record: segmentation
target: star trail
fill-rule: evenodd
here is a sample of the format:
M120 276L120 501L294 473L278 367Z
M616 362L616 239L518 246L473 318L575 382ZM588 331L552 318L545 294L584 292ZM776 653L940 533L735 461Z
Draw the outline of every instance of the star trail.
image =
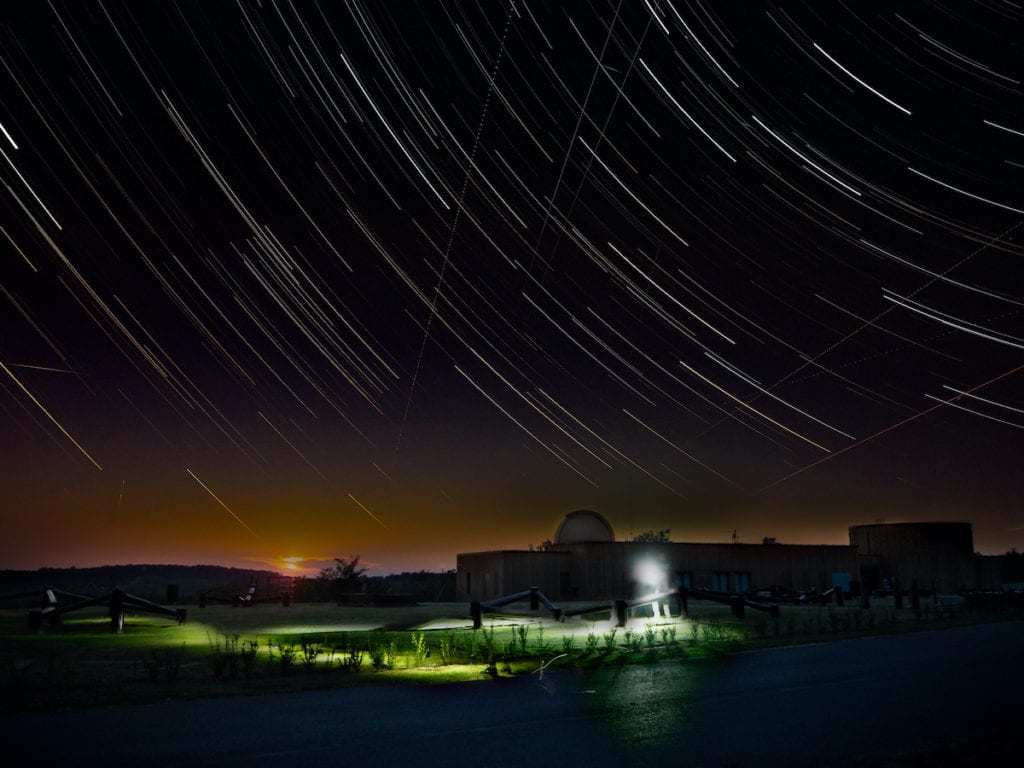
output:
M995 553L1024 545L1024 247L1024 9L1006 0L871 3L543 0L50 1L6 4L0 14L0 436L0 564L6 567L133 562L308 564L353 552L380 569L453 568L455 552L538 544L570 508L599 509L618 531L670 528L676 540L722 540L726 530L797 543L844 543L848 525L881 520L969 520L979 549Z

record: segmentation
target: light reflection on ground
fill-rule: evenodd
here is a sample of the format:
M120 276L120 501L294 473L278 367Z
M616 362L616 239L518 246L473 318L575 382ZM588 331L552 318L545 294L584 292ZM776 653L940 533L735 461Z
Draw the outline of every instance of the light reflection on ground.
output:
M693 664L660 662L655 664L633 665L596 670L585 676L587 690L594 692L585 699L590 708L602 711L608 732L615 740L633 744L642 744L694 726L694 714L691 702L696 699L699 671Z
M383 624L363 623L345 623L341 624L319 623L314 624L270 625L255 627L246 630L246 634L293 635L299 635L303 634L316 635L343 632L367 632L382 629Z

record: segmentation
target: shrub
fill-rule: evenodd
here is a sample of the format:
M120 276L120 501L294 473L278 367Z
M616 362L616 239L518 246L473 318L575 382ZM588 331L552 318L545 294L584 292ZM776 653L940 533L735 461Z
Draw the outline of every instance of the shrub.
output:
M249 678L252 676L259 645L257 641L250 640L242 643L239 650L242 671L244 678Z
M613 628L609 631L603 634L606 651L611 651L615 649L615 640L617 629Z
M374 633L368 640L369 648L368 648L371 664L375 671L380 671L393 669L397 655L397 644L393 641L390 642L381 634Z
M515 625L515 631L518 636L520 648L520 652L522 655L526 655L526 643L529 630L529 625L523 624ZM513 639L513 647L514 645L514 638Z
M457 643L454 632L448 630L441 638L439 651L441 659L441 663L444 665L452 664L454 660Z
M340 655L338 665L342 672L358 672L362 665L364 657L363 651L350 647L346 647Z
M210 655L208 659L208 663L216 678L226 677L233 680L236 676L240 660L239 647L239 635L224 635L223 640L208 635L208 641L210 648Z
M322 647L319 643L307 641L306 637L302 637L300 641L301 647L301 658L303 666L307 672L312 671L315 667L318 658L322 652Z
M644 638L649 649L653 649L656 641L656 634L655 630L651 626L646 626L644 633Z
M427 648L426 636L424 632L413 632L411 637L414 665L417 667L423 666L427 657L429 656L429 652Z
M277 662L283 674L289 674L294 671L294 663L298 655L298 648L293 644L284 644L280 642L275 642L272 647L277 653Z

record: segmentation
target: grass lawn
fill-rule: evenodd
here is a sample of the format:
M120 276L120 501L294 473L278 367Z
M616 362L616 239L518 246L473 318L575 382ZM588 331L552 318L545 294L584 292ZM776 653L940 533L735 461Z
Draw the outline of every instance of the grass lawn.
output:
M625 629L613 627L607 611L557 623L542 612L532 616L485 614L483 629L473 631L466 603L433 603L394 608L352 607L318 604L189 607L187 623L148 615L127 615L122 634L112 635L103 607L66 616L62 624L29 634L25 609L0 611L0 705L5 709L77 707L109 703L285 691L376 682L431 683L485 679L495 676L536 672L541 667L644 663L726 653L741 648L828 640L1018 617L1003 610L941 614L925 603L920 612L894 610L891 600L875 600L867 611L856 607L782 606L778 621L748 609L746 619L732 618L728 606L692 600L688 619L633 615Z

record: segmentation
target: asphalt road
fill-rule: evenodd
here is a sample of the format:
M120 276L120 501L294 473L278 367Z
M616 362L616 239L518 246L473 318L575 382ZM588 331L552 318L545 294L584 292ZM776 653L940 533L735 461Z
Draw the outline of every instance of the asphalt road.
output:
M1024 678L1024 622L1015 622L742 653L714 660L678 661L508 680L434 686L367 686L329 691L8 715L0 723L6 755L37 755L31 764L97 766L331 766L527 766L538 765L623 766L825 766L891 764L891 754L967 737L972 745L992 729L1020 727Z

